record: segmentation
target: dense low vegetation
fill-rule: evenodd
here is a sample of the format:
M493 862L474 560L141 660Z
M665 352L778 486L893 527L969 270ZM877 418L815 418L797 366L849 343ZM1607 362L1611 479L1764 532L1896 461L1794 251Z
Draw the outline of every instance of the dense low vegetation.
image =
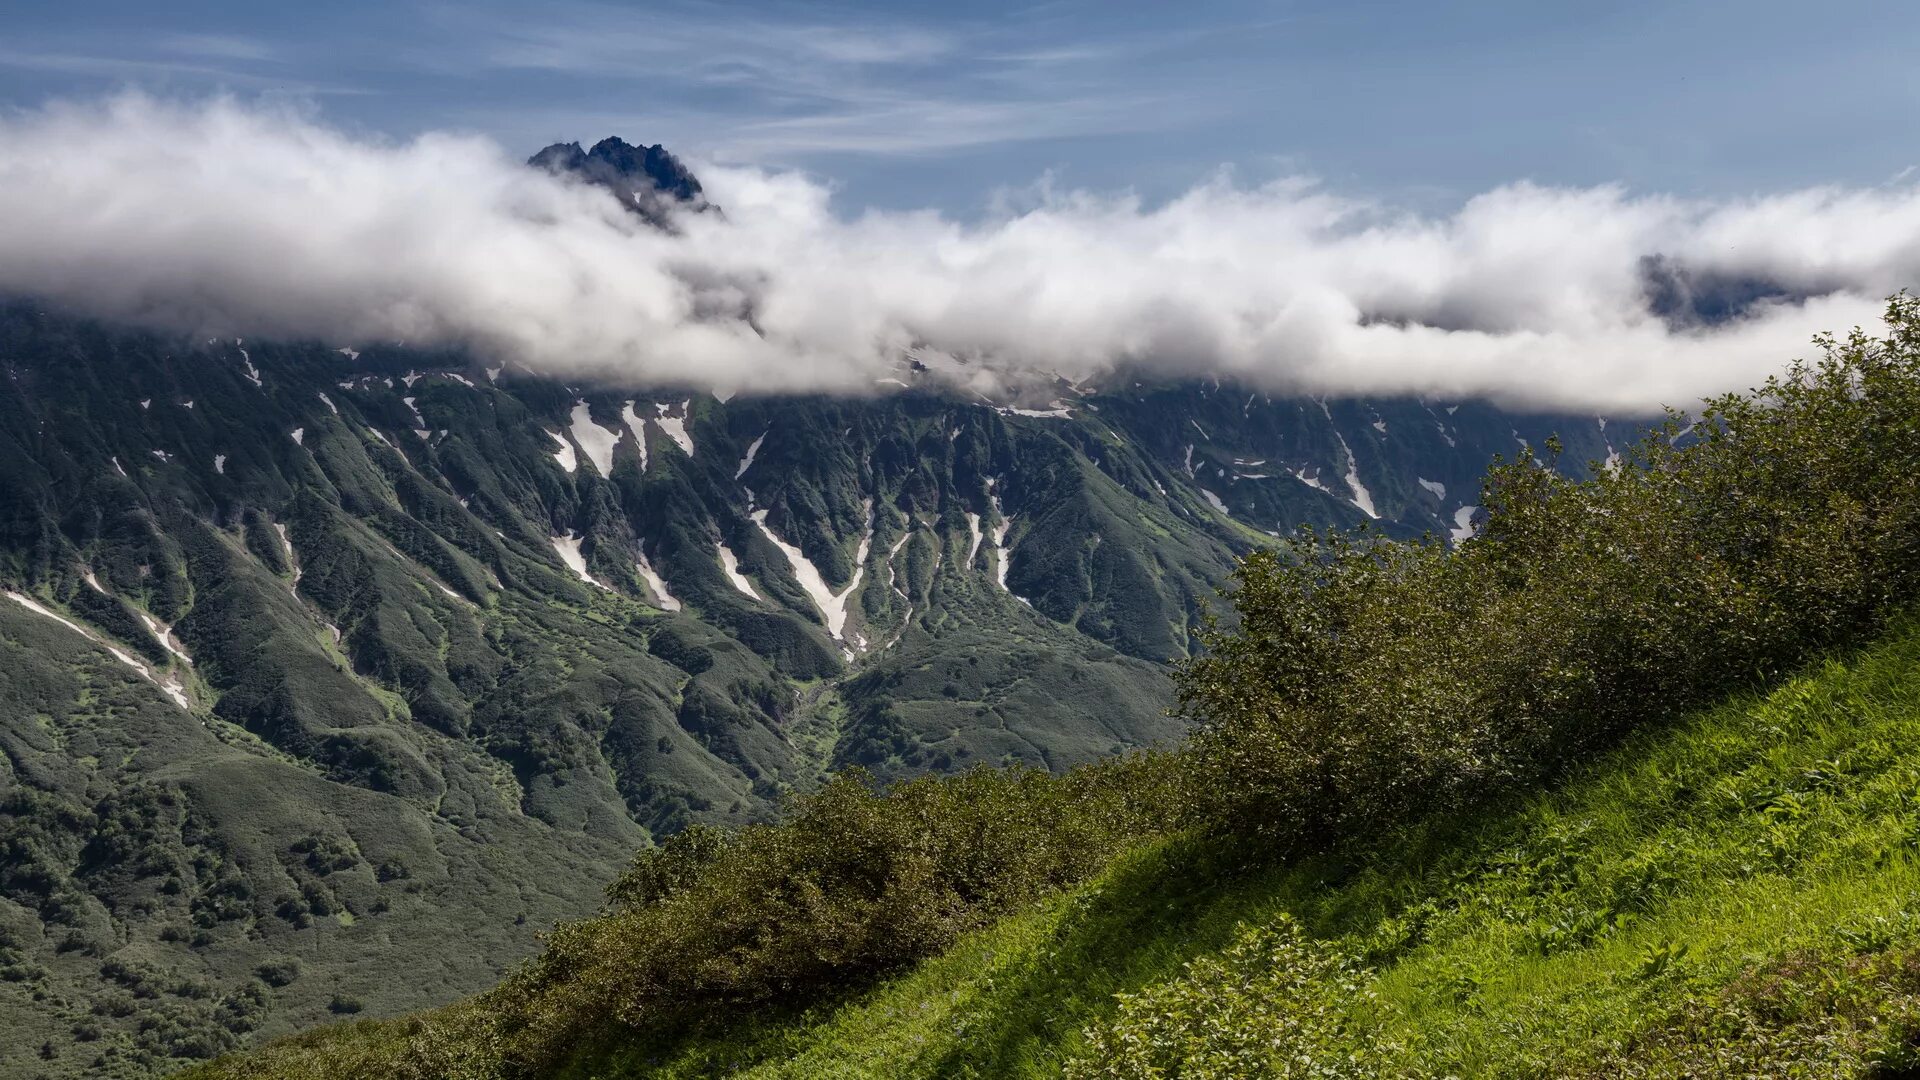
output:
M1216 864L1288 879L1303 909L1319 902L1290 875L1305 867L1363 867L1383 836L1438 835L1702 704L1778 680L1819 656L1872 639L1913 602L1920 561L1920 301L1892 300L1886 336L1822 340L1820 358L1751 393L1720 398L1684 430L1679 419L1590 480L1574 481L1531 457L1494 470L1483 536L1461 548L1315 533L1243 563L1232 598L1238 617L1182 675L1183 704L1202 726L1187 750L1049 776L982 772L875 793L847 777L802 804L787 822L723 835L701 831L640 857L601 918L563 929L540 959L492 993L441 1013L299 1040L208 1074L538 1076L578 1061L636 1061L620 1049L738 1020L740 1007L796 1008L842 995L949 947L999 916L1069 918L1049 895L1160 844L1210 851ZM1718 721L1724 743L1675 757L1550 840L1455 867L1461 881L1405 880L1365 934L1340 940L1301 931L1276 911L1091 1028L1079 1075L1324 1075L1551 1069L1832 1073L1886 1062L1910 1032L1914 933L1892 896L1911 895L1911 718L1896 685L1875 684L1877 713L1852 708L1838 674L1823 707L1736 710ZM1542 960L1407 977L1367 970L1444 940L1459 965L1527 953ZM1806 923L1871 915L1855 940L1794 936ZM1775 741L1784 757L1831 743L1835 755L1779 773L1765 759ZM1693 948L1662 912L1731 929ZM1659 820L1686 831L1669 851L1644 835ZM1836 891L1806 895L1795 874L1830 874ZM1154 889L1131 896L1154 937ZM1753 935L1780 905L1803 916ZM1556 956L1597 956L1581 974ZM1534 1045L1578 1052L1548 1064ZM1162 886L1181 868L1176 858L1159 864Z
M1219 827L1251 832L1283 847L1321 845L1536 779L1641 725L1744 685L1769 681L1828 648L1863 639L1914 598L1920 563L1920 301L1902 296L1889 306L1887 338L1822 339L1822 356L1753 392L1714 399L1684 432L1677 419L1589 481L1574 481L1534 460L1494 469L1484 499L1490 515L1479 539L1452 553L1435 544L1378 543L1361 536L1324 536L1310 551L1255 553L1236 572L1238 627L1210 637L1210 651L1186 669L1182 700L1206 726L1195 748L1196 792Z
M753 1017L680 1044L636 1040L563 1074L572 1077L886 1078L1364 1076L1662 1077L1907 1076L1920 1032L1920 761L1920 624L1907 621L1881 644L1814 669L1765 695L1741 693L1713 708L1639 734L1573 771L1555 788L1501 798L1457 818L1416 823L1341 850L1275 863L1250 862L1232 838L1173 837L1147 842L1083 885L1018 913L866 993L793 1016Z

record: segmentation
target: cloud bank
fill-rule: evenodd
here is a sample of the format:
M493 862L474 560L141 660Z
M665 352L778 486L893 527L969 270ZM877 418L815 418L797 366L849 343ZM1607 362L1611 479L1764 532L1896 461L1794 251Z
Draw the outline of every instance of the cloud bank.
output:
M300 109L220 99L186 104L129 96L0 117L0 292L39 296L99 316L201 334L451 344L567 376L696 385L738 392L873 392L906 355L965 361L964 371L1098 378L1117 369L1234 378L1286 392L1478 397L1543 407L1630 411L1751 385L1801 354L1813 332L1876 322L1885 294L1920 281L1920 186L1808 190L1716 202L1516 183L1477 196L1446 217L1417 216L1296 180L1245 188L1224 177L1165 204L1039 187L973 224L929 212L836 217L827 187L800 174L694 165L719 214L686 214L671 235L648 227L605 192L534 171L487 139L436 133L400 143L343 133Z

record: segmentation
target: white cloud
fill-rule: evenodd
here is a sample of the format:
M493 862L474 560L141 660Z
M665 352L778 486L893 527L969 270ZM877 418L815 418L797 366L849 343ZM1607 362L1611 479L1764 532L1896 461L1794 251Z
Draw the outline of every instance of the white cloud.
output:
M1246 189L1223 178L1158 207L1127 197L1047 190L983 223L961 223L931 212L835 217L827 189L800 174L695 166L722 215L689 215L676 236L650 230L602 192L556 181L483 139L439 134L395 144L345 135L304 112L225 100L180 104L133 96L0 117L0 291L41 295L96 314L211 335L455 343L567 374L757 390L869 392L907 348L971 359L977 367L1093 375L1124 363L1169 373L1211 372L1314 393L1477 395L1546 406L1628 410L1749 385L1801 353L1812 332L1874 321L1885 294L1913 282L1920 267L1920 188L1820 189L1717 202L1516 184L1485 193L1444 218L1414 216L1293 181ZM1760 303L1725 325L1671 325L1648 311L1643 259L1657 254L1703 281L1764 280L1804 299Z

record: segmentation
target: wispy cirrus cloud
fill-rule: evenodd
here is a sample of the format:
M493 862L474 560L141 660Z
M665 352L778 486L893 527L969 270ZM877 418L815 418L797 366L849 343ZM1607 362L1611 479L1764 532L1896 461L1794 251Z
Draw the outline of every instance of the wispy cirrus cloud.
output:
M1154 42L1119 39L1034 46L1031 28L999 21L928 23L812 11L777 14L695 3L645 11L591 4L567 4L546 9L538 22L484 9L440 9L434 17L445 32L442 46L413 52L412 59L437 71L538 71L562 80L624 83L645 100L622 120L724 159L752 161L831 153L920 155L958 148L1039 139L1142 132L1193 120L1214 108L1200 97L1145 91L1117 72L1153 51ZM533 109L545 122L580 117L578 111Z

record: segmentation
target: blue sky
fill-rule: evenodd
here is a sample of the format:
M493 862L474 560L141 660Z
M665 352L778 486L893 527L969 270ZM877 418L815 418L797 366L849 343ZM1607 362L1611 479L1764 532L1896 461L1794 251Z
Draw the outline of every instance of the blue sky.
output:
M966 216L987 205L995 189L1026 186L1050 171L1059 185L1169 197L1225 166L1250 183L1285 174L1312 174L1335 190L1435 210L1512 179L1723 197L1824 183L1879 185L1920 160L1911 132L1920 94L1909 22L1893 5L1450 3L806 3L489 5L392 2L282 5L227 2L13 4L0 45L0 102L16 107L132 86L189 96L213 90L309 98L328 123L401 137L429 129L482 130L515 150L612 133L719 160L803 168L839 186L839 209L931 207Z

